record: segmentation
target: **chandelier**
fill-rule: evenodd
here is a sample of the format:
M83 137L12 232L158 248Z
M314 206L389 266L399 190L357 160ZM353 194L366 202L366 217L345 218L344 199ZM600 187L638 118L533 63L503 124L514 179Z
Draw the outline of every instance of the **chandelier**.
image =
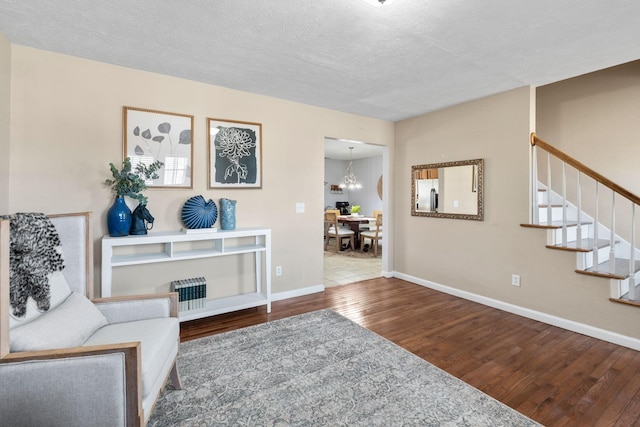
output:
M361 189L362 186L357 177L353 171L352 164L352 155L353 151L352 151L354 147L349 147L350 151L350 160L348 165L344 176L341 183L339 184L339 188L343 189L347 188L351 190L356 189Z

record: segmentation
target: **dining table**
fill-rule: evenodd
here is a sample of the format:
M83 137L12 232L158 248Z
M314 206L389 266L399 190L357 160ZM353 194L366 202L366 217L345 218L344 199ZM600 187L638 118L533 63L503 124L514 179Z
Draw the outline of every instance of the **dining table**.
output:
M371 221L375 222L375 218L360 215L356 216L350 215L341 215L337 217L338 223L344 224L349 226L351 230L355 232L354 238L356 247L353 249L358 249L360 246L360 224L367 224Z

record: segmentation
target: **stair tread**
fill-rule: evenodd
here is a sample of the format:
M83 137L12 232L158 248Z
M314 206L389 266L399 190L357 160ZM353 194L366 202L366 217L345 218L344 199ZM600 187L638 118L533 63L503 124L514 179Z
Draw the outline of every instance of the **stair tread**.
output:
M629 277L629 264L630 260L621 258L615 258L615 265L611 267L609 260L598 264L597 270L592 267L585 270L576 270L577 273L586 274L623 280ZM635 261L635 266L634 271L636 272L640 271L640 261Z
M558 220L557 221L553 221L549 224L545 222L536 224L521 224L522 227L538 228L551 229L558 229L562 228L563 221ZM567 222L567 227L574 227L578 226L577 221L572 220L571 222ZM589 225L593 222L581 222L580 225Z
M598 239L597 242L591 238L587 238L580 241L581 242L575 241L567 242L566 244L546 245L547 248L564 250L582 252L591 252L595 246L599 249L606 247L610 245L610 241L608 240Z
M629 298L629 293L627 293L623 295L619 298L610 298L611 301L618 302L622 303L636 306L640 306L640 285L636 285L635 288L635 294L636 298L637 299L633 300Z

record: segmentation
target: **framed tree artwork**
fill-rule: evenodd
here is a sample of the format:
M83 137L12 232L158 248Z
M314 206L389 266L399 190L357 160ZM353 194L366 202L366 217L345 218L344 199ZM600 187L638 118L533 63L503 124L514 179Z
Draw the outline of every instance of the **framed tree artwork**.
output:
M239 121L207 118L207 127L209 158L209 188L261 188L262 168L262 123L241 122Z
M147 183L147 187L193 188L192 177L193 151L193 128L194 116L124 106L123 111L123 127L124 157L130 157L133 169L139 163L150 164L158 160L164 164L158 171L159 178Z

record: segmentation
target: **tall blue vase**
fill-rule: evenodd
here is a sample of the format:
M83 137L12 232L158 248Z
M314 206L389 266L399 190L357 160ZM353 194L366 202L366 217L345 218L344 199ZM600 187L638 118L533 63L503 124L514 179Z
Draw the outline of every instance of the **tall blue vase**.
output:
M117 196L113 204L107 214L107 223L109 235L115 237L128 236L130 230L132 218L132 213L126 204L123 196Z
M236 201L223 198L220 201L220 222L222 230L235 230L236 226L236 220L235 211Z

